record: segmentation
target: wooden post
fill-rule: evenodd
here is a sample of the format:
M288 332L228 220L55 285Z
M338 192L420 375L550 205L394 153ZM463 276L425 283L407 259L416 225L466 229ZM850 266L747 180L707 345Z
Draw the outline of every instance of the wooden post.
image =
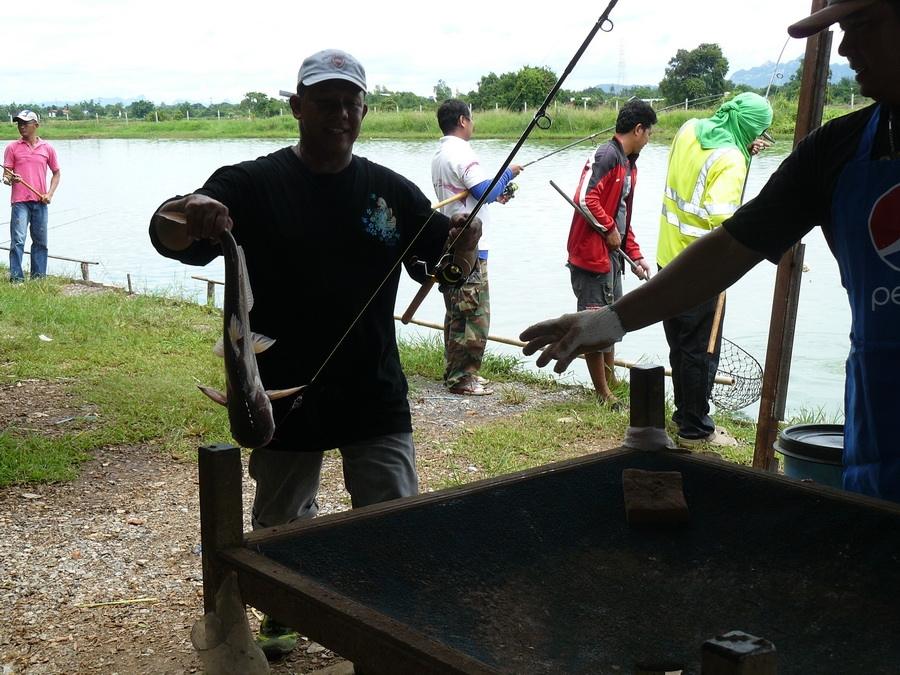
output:
M776 653L775 646L767 640L739 631L732 631L703 643L702 652L701 675L776 675Z
M214 306L215 302L215 283L212 281L207 281L207 306Z
M198 457L200 514L201 526L201 557L202 565L204 612L215 611L215 595L226 573L216 559L220 550L242 546L243 541L242 488L242 469L240 448L225 444L200 446Z
M647 364L639 364L631 367L630 372L630 426L637 428L651 427L661 429L665 428L665 407L664 370L662 366Z
M782 258L778 266L770 320L770 326L759 410L753 462L755 468L774 470L777 466L774 455L774 444L778 431L778 423L783 414L792 350L792 343L799 299L799 277L802 270L803 244L797 243ZM823 31L807 39L794 139L795 146L809 133L821 125L828 74L832 35L831 31ZM811 12L825 7L825 0L812 0Z
M81 269L82 277L84 281L89 281L89 266L87 262L81 262L80 265Z

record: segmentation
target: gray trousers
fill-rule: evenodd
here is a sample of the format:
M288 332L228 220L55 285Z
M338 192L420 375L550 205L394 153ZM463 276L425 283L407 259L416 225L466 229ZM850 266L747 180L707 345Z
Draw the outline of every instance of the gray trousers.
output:
M256 491L253 505L252 524L254 529L283 524L302 518L312 518L319 512L316 497L319 487L323 455L322 451L302 452L257 448L252 451L249 461L249 476L256 481ZM374 437L339 447L342 458L344 480L354 509L396 498L418 494L418 486L412 432L404 432Z

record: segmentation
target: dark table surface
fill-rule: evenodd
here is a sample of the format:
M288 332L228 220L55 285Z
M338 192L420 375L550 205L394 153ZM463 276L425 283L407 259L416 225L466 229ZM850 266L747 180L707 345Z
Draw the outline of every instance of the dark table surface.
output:
M503 483L451 492L439 499L361 519L343 518L330 527L325 519L315 527L260 546L266 557L289 567L325 587L505 673L631 673L637 664L662 665L698 673L702 642L727 631L740 630L773 641L778 652L778 673L900 673L900 512L846 499L716 463L670 454L630 452L614 454ZM625 521L621 474L628 467L681 472L692 520L685 528L631 529Z

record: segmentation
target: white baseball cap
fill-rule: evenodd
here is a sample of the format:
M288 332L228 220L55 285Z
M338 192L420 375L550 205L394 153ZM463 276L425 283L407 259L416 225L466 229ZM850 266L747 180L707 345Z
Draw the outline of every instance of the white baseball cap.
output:
M12 121L33 122L39 122L39 118L37 114L30 110L23 110L14 117Z
M297 83L308 86L332 79L339 79L351 82L360 87L365 94L367 89L365 72L361 64L349 53L335 49L328 49L316 53L306 58L303 62L298 73Z

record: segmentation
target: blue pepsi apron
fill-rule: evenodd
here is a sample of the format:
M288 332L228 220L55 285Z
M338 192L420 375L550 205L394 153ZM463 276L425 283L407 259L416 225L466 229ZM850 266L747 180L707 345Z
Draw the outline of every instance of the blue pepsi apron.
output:
M852 317L851 348L847 363L845 395L844 465L843 484L845 489L900 502L900 160L871 160L871 154L880 115L890 113L882 105L874 113L864 132L855 156L844 168L839 178L832 205L832 244L840 267L842 283L848 293Z

